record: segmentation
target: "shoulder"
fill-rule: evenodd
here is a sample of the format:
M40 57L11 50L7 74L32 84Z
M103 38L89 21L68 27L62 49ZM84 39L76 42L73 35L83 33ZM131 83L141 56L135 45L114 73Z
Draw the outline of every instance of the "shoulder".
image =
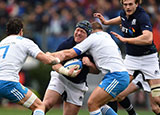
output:
M149 15L147 13L143 8L139 6L140 7L137 7L136 13L134 15L137 19L142 20L148 19L147 20L149 19Z
M57 51L61 50L66 49L72 48L76 43L74 40L74 37L72 36L70 37L64 41L58 46Z

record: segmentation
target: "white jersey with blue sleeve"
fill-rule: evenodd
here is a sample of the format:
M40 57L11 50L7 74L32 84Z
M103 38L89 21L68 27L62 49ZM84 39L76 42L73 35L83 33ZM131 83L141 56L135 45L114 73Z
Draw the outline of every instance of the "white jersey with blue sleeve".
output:
M102 74L104 74L104 75L108 72L117 72L126 71L120 51L116 43L115 42L108 33L102 31L91 34L88 38L87 38L83 41L75 46L74 49L77 53L77 51L79 52L78 56L79 55L87 51L91 54L98 69L101 70Z
M91 35L87 38L83 41L75 46L74 49L80 51L81 54L87 51L91 54L93 58L95 63L99 70L101 70L102 74L106 74L108 71L111 72L117 72L126 71L125 67L124 66L123 59L122 59L120 51L116 43L115 42L108 33L102 31L91 34Z
M19 76L18 74L22 67L28 55L32 56L34 59L40 51L41 53L41 51L37 45L32 41L26 38L19 36L15 35L11 35L7 37L0 42L0 80L13 81L18 82L19 80Z

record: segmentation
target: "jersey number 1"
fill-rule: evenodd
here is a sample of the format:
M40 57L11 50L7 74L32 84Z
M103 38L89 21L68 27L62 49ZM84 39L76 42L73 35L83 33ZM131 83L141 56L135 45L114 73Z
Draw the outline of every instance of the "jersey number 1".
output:
M0 58L1 56L3 60L6 56L7 52L9 48L9 45L5 46L0 47Z

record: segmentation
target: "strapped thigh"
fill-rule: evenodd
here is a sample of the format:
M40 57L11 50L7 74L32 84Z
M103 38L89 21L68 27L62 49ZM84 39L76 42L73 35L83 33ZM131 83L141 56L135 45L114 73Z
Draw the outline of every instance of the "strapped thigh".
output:
M37 98L37 97L33 92L32 94L29 98L23 105L24 106L28 108L32 105Z

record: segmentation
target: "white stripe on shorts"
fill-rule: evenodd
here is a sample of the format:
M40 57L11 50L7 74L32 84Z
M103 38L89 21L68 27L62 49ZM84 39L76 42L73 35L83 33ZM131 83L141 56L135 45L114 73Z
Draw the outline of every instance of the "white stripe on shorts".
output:
M25 97L20 93L22 92L20 92L16 89L15 88L10 92L15 95L18 99L19 100L23 99Z
M106 88L106 91L109 93L114 89L119 82L115 79L114 79L110 85Z

